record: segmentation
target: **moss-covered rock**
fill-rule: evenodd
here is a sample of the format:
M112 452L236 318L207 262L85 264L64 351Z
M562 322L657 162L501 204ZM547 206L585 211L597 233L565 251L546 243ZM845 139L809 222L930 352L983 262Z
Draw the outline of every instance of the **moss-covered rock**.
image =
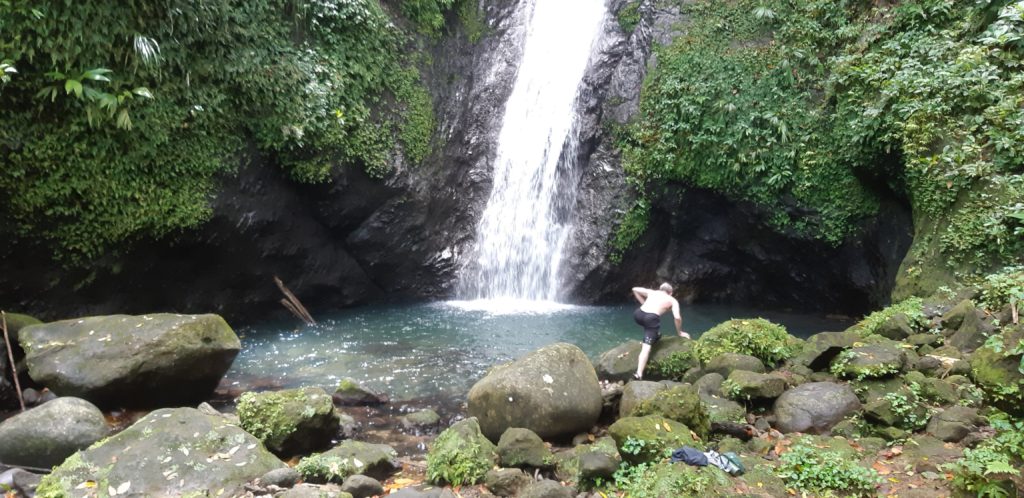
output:
M534 480L522 470L517 468L503 468L501 469L494 469L487 471L483 479L484 486L492 493L497 496L516 496L521 489L525 487Z
M798 353L802 346L802 341L790 335L782 326L760 318L754 319L735 319L724 322L707 331L695 342L694 353L698 359L705 363L724 353L734 353L747 354L758 358L766 364L774 365Z
M701 437L706 438L710 430L710 424L708 410L694 387L687 385L681 385L657 393L654 397L641 403L629 416L659 415L683 423Z
M335 412L331 397L321 388L308 387L278 391L259 393L244 393L238 400L237 409L241 427L261 440L272 451L280 455L287 456L323 449L329 446L331 439L337 435L340 429L340 420Z
M519 428L509 428L502 435L497 445L497 451L500 465L507 467L521 467L548 468L554 465L552 452L538 435L529 429Z
M476 418L469 418L453 425L441 433L430 446L427 456L427 479L433 483L459 485L477 483L498 462L497 447L483 435Z
M727 379L734 370L741 370L760 373L766 372L766 369L762 361L756 357L750 355L730 352L718 355L707 362L703 370L706 373L716 373Z
M686 425L664 417L655 415L639 417L629 417L621 418L609 427L609 434L615 441L618 450L623 458L634 463L647 462L657 460L665 456L666 450L673 450L685 445L696 446L702 446L701 441L690 434L690 429Z
M1024 325L1003 327L1004 329L971 355L970 362L971 370L970 374L975 383L985 392L994 405L1007 412L1016 416L1024 416L1024 374L1021 367L1023 359L1021 353L1012 353L1021 350L1020 346L1024 340Z
M907 364L907 354L905 349L901 347L899 343L890 342L886 343L869 344L853 348L840 354L831 363L831 373L847 378L861 379L870 378L891 377L903 372Z
M624 386L622 396L619 403L619 417L630 416L641 403L652 398L662 391L669 389L666 385L659 382L645 381L631 381Z
M655 381L667 377L678 368L682 368L680 373L697 363L692 354L693 340L676 337L664 337L653 346L648 362L648 369L644 376ZM612 381L628 381L637 370L638 358L642 345L641 341L629 341L601 354L593 364L600 379Z
M772 400L782 395L787 386L785 378L774 373L770 374L765 374L740 370L734 370L722 385L723 392L733 400Z
M26 353L26 361L30 377L59 395L80 397L101 406L196 404L211 394L240 350L239 339L223 319L216 315L153 314L137 316L119 315L89 317L27 326L21 330L19 340Z
M388 402L388 397L363 386L355 380L351 378L344 378L339 383L332 397L337 404L341 406L363 406L384 404Z
M418 411L402 416L399 420L404 429L408 431L421 432L427 432L436 430L441 419L438 413L430 408Z
M896 313L883 322L874 332L883 337L893 340L902 340L916 333L914 325L911 319L904 313Z
M739 403L730 399L714 395L709 395L701 394L701 399L708 410L709 423L720 422L745 422L747 411L745 407Z
M341 483L350 476L359 474L368 476L378 479L385 479L399 469L396 452L392 447L382 444L376 444L350 440L345 440L325 453L317 453L304 458L299 463L296 468L307 482L320 483Z
M978 425L984 422L983 417L978 416L978 409L961 406L953 406L940 411L931 417L926 428L929 434L945 442L959 442L971 432L977 429Z
M544 438L569 436L589 430L600 416L603 404L602 392L593 366L583 351L571 344L557 343L537 350L511 363L494 367L472 387L468 395L468 413L478 419L484 434L493 441L497 440L505 430L511 427L528 428Z
M102 494L108 489L123 490L124 496L203 496L207 493L230 496L243 494L245 484L284 464L264 448L261 442L239 428L230 424L222 417L206 415L193 408L160 409L152 412L122 432L73 455L43 479L37 492L39 498L82 498L96 496L99 489ZM82 483L94 482L94 488Z
M714 466L695 467L680 463L659 462L645 469L641 475L631 481L625 492L626 496L660 497L732 496L736 496L732 482L728 475Z

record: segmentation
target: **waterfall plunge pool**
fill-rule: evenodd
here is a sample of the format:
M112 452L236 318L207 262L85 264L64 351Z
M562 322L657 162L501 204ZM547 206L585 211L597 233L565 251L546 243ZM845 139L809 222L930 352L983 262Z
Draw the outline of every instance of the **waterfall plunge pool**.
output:
M631 317L634 306L578 306L555 304L540 307L534 302L455 301L419 304L381 305L349 309L318 317L317 326L297 326L293 320L264 323L238 329L243 348L218 390L223 400L232 399L243 391L311 386L322 387L332 393L341 378L350 377L366 386L389 395L393 405L434 408L442 412L457 412L470 387L493 365L506 362L551 343L566 342L579 346L591 359L627 340L639 340L643 335ZM765 311L726 305L690 305L682 307L684 329L695 338L718 323L731 318L763 317L786 326L792 335L806 337L817 332L843 330L852 322L816 315ZM662 334L673 334L670 314L662 318Z

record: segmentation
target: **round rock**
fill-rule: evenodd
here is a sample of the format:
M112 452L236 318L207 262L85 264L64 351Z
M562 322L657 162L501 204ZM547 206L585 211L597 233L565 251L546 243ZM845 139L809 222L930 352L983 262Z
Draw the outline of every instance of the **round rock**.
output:
M48 402L12 417L0 424L0 461L10 464L42 468L49 468L60 464L67 458L79 450L84 449L108 435L109 430L103 415L97 407L82 399L70 397L63 397Z
M824 433L847 416L861 409L861 403L849 385L829 382L813 382L798 386L783 393L774 403L775 425L776 429L785 433L791 432Z

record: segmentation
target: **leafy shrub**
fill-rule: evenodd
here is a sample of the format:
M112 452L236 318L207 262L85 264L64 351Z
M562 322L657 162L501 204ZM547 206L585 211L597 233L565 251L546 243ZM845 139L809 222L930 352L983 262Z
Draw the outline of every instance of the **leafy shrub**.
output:
M876 334L883 324L895 315L902 314L907 316L912 326L917 329L923 328L925 322L923 308L923 299L916 297L912 297L903 301L891 305L878 311L871 313L855 325L855 330L863 337Z
M794 355L800 347L800 341L789 334L784 327L761 318L755 319L735 319L724 322L706 332L697 340L693 350L696 357L702 361L706 362L725 353L737 353L750 355L759 358L767 365L774 365Z
M639 9L641 2L642 1L636 0L624 4L617 13L617 18L619 25L623 32L628 33L632 33L641 20Z
M881 480L876 471L858 465L856 461L845 457L836 451L823 451L805 442L797 442L780 456L776 474L788 484L798 489L810 492L841 491L846 495L873 495L876 486Z
M895 416L895 426L908 431L914 431L922 428L927 424L933 413L931 409L922 406L919 401L922 397L920 391L920 386L912 381L908 386L906 391L890 392L885 394L883 398L889 402L890 409Z
M631 465L623 463L614 475L615 487L626 496L633 498L654 498L696 496L701 496L711 491L717 482L724 479L724 474L720 473L717 480L714 471L705 467L701 468L688 466L684 464L643 464Z
M986 276L981 286L981 302L985 308L991 311L998 311L1008 304L1020 308L1024 302L1024 266L1008 266L999 271Z
M977 447L965 449L963 457L958 461L944 465L943 469L953 474L953 487L969 492L979 497L1003 497L1014 496L1014 484L1006 479L1007 476L1020 476L1020 468L1024 463L1024 420L1013 420L1004 414L990 417L990 422L997 432L995 436L983 440Z
M867 379L885 377L897 373L901 370L898 366L886 364L870 365L851 367L849 363L861 353L852 350L844 350L834 358L830 366L830 372L837 377L844 378L851 378L858 382Z

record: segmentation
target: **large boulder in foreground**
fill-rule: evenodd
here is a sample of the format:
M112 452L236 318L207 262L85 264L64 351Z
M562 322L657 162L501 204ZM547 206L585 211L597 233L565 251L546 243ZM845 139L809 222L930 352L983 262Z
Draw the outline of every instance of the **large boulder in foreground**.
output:
M44 478L37 491L39 498L74 498L96 496L98 490L105 497L111 489L119 496L207 496L236 496L245 493L245 484L284 464L268 451L257 439L218 416L204 414L193 408L157 409L122 432L88 449L75 454Z
M92 404L79 398L63 397L48 402L12 417L0 423L0 462L7 464L43 468L49 468L59 464L76 452L86 448L108 435L109 430L102 412Z
M218 315L153 314L140 316L118 315L89 317L29 326L21 330L19 341L25 350L29 376L37 382L46 386L59 395L80 397L102 406L130 404L144 406L153 406L197 403L210 395L240 350L240 340L225 321Z
M570 436L591 429L600 415L603 402L601 390L595 370L586 355L576 345L557 343L537 350L513 362L495 367L473 386L468 395L468 413L478 419L483 434L495 442L509 427L529 428L543 438Z
M814 382L800 385L783 393L774 403L774 411L776 419L775 428L784 433L797 432L823 434L847 416L861 410L861 403L849 385L829 382Z

